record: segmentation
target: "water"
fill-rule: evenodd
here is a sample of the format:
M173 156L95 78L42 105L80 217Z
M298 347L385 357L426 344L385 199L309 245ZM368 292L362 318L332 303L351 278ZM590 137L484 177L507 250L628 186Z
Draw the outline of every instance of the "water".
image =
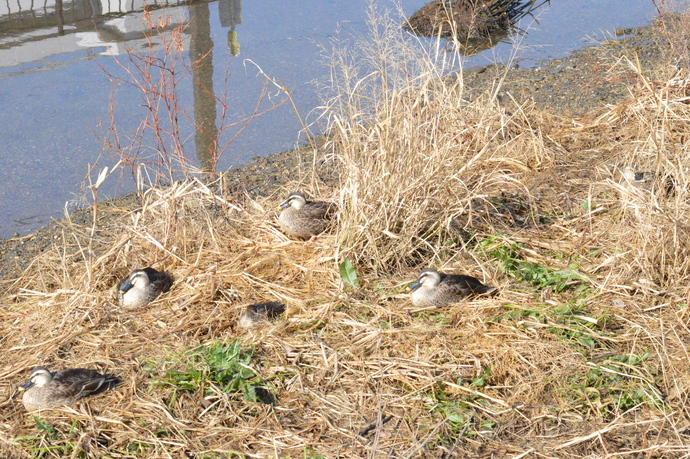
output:
M91 166L94 181L98 171L118 160L103 145L115 139L108 131L111 106L121 144L135 133L138 125L147 113L141 92L126 84L114 84L105 73L126 76L111 54L127 64L126 47L145 53L149 46L142 21L141 2L82 0L62 4L62 14L57 14L54 0L46 0L39 6L30 0L0 3L0 156L3 166L0 171L0 237L29 233L62 213L65 207L79 205L88 194L83 187ZM312 80L327 75L327 69L319 63L319 45L327 45L336 32L366 34L366 2L362 0L304 0L298 3L270 0L243 3L239 0L219 0L191 5L169 1L167 10L152 11L155 20L171 16L174 24L190 17L198 35L193 44L186 34L182 45L204 57L212 44L212 55L206 57L213 65L195 76L219 97L227 90L227 123L234 123L254 113L265 81L252 61L272 78L278 78L289 89L300 113L309 123L317 119L319 102ZM551 5L537 11L538 23L528 17L519 25L529 33L521 38L517 57L523 66L539 59L564 57L572 50L611 34L615 28L645 25L654 15L652 0L553 0ZM255 119L234 139L222 156L218 169L241 165L253 157L287 150L306 137L291 105L287 103ZM214 110L207 91L193 90L192 77L180 80L179 101L191 118L196 110ZM125 168L105 181L100 190L102 195L114 195L132 190L131 170ZM467 66L510 59L514 47L505 43L466 60ZM187 154L194 155L196 140L188 124L181 126ZM273 92L263 97L259 110L268 109L272 102L285 99L280 93ZM402 7L407 16L423 5L425 0L403 0ZM228 127L223 144L240 126ZM144 156L152 156L151 148L142 150Z

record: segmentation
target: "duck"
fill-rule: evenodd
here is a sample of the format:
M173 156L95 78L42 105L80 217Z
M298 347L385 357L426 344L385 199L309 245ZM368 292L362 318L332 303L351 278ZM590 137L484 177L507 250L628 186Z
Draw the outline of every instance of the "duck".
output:
M137 307L143 307L155 299L162 293L169 291L173 281L171 275L166 271L158 271L152 268L148 267L143 269L137 269L132 272L118 284L116 294L118 300L121 306L134 308Z
M676 178L672 175L663 176L663 175L653 172L638 171L627 165L623 170L622 174L625 181L629 186L644 192L651 192L655 190L663 190L663 195L666 197L674 197L676 190Z
M280 206L283 210L279 216L279 222L282 230L290 236L300 239L310 239L325 231L331 223L331 220L337 208L336 204L327 202L315 201L309 201L303 193L299 192L292 192Z
M252 328L266 322L274 320L281 314L285 312L286 306L279 302L268 302L266 303L254 304L247 307L241 315L238 321L238 326L242 328Z
M105 390L113 388L122 382L118 377L110 374L102 374L94 370L80 368L68 369L52 372L44 366L38 366L30 374L29 380L19 388L23 393L23 403L27 411L32 411L59 406L70 406L82 398L97 394Z
M477 279L471 276L465 275L446 274L439 272L435 269L431 268L426 268L421 271L416 281L408 287L413 290L411 297L411 301L414 306L419 307L440 307L460 301L461 299L469 296L486 294L494 292L497 288L485 285Z

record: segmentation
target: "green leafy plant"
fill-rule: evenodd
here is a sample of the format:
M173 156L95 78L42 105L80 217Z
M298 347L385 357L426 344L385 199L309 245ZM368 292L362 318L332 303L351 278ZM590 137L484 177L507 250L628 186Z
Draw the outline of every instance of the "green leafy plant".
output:
M359 288L359 282L357 274L353 264L348 258L345 258L339 265L340 276L343 282L347 287L354 288Z
M521 254L521 244L515 243L507 244L501 239L497 237L490 237L478 244L488 255L496 261L500 269L506 274L519 280L532 284L538 291L548 287L553 287L554 292L560 292L577 281L588 283L587 279L576 271L578 265L572 265L568 268L558 270L536 263L525 261Z
M46 433L49 437L54 439L58 437L58 433L54 426L48 422L42 420L36 416L31 415L32 418L38 431Z
M245 400L256 402L269 402L273 399L263 386L261 378L250 366L253 355L254 349L243 350L238 341L234 340L230 343L216 342L198 347L188 352L184 359L185 369L181 370L166 370L162 378L154 383L161 385L169 385L174 387L175 393L179 391L188 391L195 392L203 389L205 396L212 396L215 391L231 394L241 393Z
M584 309L585 302L580 294L575 299L555 307L543 304L534 304L529 306L504 304L503 309L507 311L490 320L495 322L516 321L519 327L528 327L538 324L562 340L572 345L580 352L587 354L593 349L607 347L606 333L600 329L609 319L606 314L596 317L591 317Z
M461 431L465 425L471 414L472 410L467 403L462 400L456 400L449 396L441 392L436 392L433 396L425 397L425 404L432 410L445 418L452 429L457 432Z
M587 413L591 412L608 417L618 416L623 412L640 405L660 406L663 398L659 392L654 375L645 368L644 363L650 355L647 351L637 355L619 354L612 356L601 362L592 365L585 371L571 380L572 385L561 389L567 394L580 402L580 410Z
M24 445L34 458L55 457L82 457L81 455L74 456L75 450L79 450L79 421L74 420L69 429L61 431L54 425L48 421L44 421L33 415L31 417L39 434L16 437L14 441Z

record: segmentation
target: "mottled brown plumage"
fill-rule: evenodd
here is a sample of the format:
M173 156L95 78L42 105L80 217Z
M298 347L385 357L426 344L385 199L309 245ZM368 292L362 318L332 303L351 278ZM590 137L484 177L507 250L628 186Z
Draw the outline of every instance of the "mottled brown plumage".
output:
M629 185L635 189L642 190L643 192L662 191L663 189L663 196L670 197L674 196L676 191L676 179L671 175L664 176L653 172L644 172L636 171L628 166L623 169L623 177L625 181Z
M20 387L24 390L23 403L28 412L58 406L68 406L85 397L97 394L107 389L112 389L121 382L117 376L106 374L101 374L94 370L77 368L78 369L69 369L53 372L44 367L37 367L31 372L29 380Z
M152 268L148 267L147 268L134 270L118 284L116 295L121 306L134 308L144 306L157 298L162 293L167 292L170 288L173 281L171 275L166 271L158 271Z
M264 323L277 319L285 310L285 305L279 302L268 302L266 303L254 304L247 307L238 320L238 326L242 328L251 328Z
M411 297L412 304L417 307L442 307L459 301L463 298L473 295L487 294L493 292L495 288L483 284L477 279L471 276L463 275L457 275L440 273L434 269L428 268L421 271L418 278L410 287L413 291Z
M308 201L303 193L295 192L290 194L286 200L280 206L283 210L279 217L279 223L284 232L293 237L301 239L308 239L321 233L327 229L336 210L337 206L333 203L317 201Z

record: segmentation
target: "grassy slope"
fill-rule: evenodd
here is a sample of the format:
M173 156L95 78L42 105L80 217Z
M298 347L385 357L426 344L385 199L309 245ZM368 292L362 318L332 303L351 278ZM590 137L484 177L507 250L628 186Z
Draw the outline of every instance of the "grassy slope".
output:
M95 227L67 224L54 246L38 257L2 300L0 386L6 399L0 411L2 457L367 457L600 457L622 453L674 458L688 454L688 288L688 176L686 81L674 75L652 82L640 73L630 100L589 121L562 119L522 106L501 107L489 96L466 102L461 80L451 87L437 84L438 67L400 41L390 23L374 40L357 43L358 59L351 60L343 47L335 52L330 152L322 159L341 171L341 184L335 189L320 188L319 198L337 200L342 210L336 231L309 243L288 240L276 227L274 210L285 192L257 199L215 193L196 181L147 191L141 210L104 209ZM28 417L14 391L31 367L42 364L52 367L99 367L122 375L124 385L75 408ZM501 289L496 297L470 300L444 310L418 311L410 307L405 288L425 265L474 275ZM145 310L129 311L117 309L108 290L133 268L148 265L171 270L177 280L172 290ZM234 325L244 304L277 299L288 304L290 314L274 324L247 333ZM629 164L674 175L674 194L636 189L619 172ZM354 263L360 288L343 288L338 265L346 258ZM257 402L261 386L271 394L274 404Z

